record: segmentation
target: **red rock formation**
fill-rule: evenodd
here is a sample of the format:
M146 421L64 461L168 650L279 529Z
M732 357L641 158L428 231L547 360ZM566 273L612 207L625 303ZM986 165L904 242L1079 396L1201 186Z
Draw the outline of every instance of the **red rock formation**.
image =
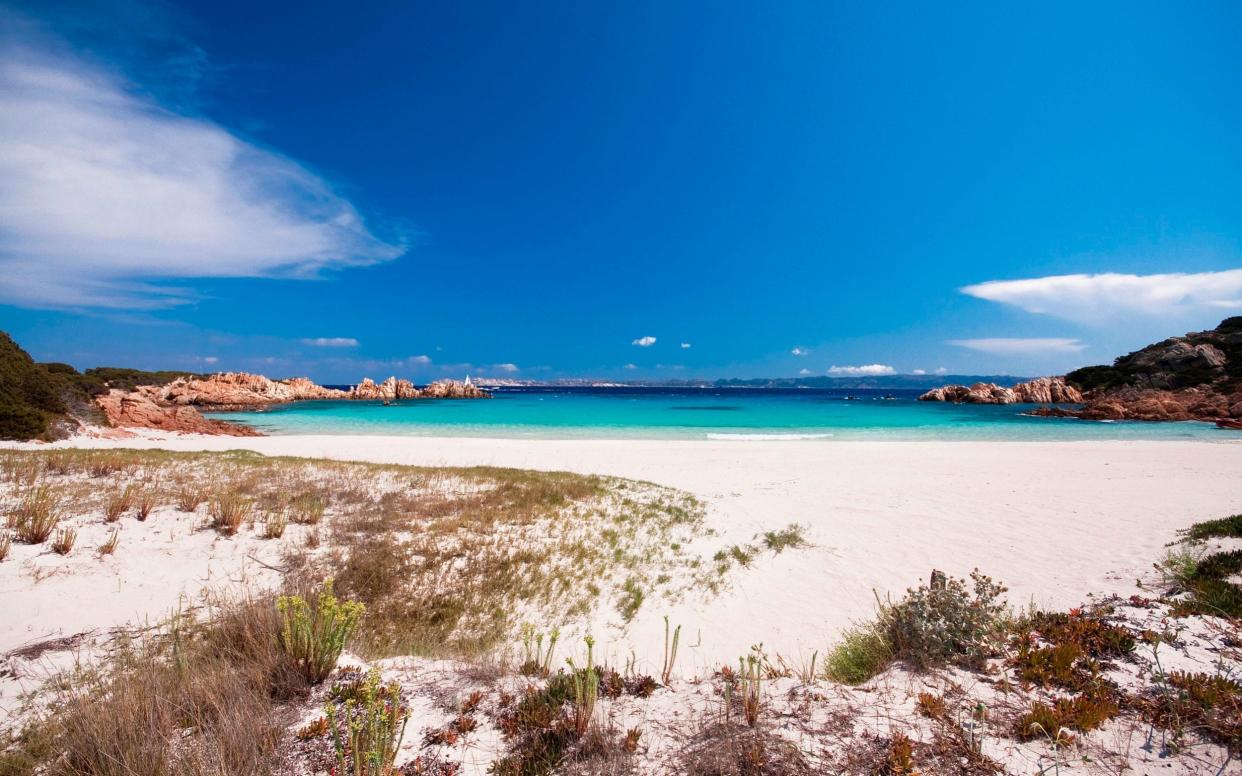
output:
M217 407L226 406L240 407L312 399L347 398L347 392L322 387L305 378L296 378L274 381L264 376L245 373L220 373L204 378L180 378L162 386L143 386L136 390L145 392L158 404L209 406Z
M1006 388L992 383L977 383L970 386L951 385L933 389L920 396L919 401L944 401L958 403L997 404L1032 403L1079 403L1084 399L1077 389L1069 385L1060 377L1041 377Z
M169 406L157 404L151 397L139 391L129 392L113 389L104 395L97 397L96 402L104 413L110 425L119 428L147 428L184 433L242 436L260 436L259 432L241 425L205 418L195 408L188 406Z
M471 383L452 380L445 380L432 383L421 390L407 380L391 377L378 385L369 378L365 378L348 393L348 399L380 399L389 400L393 399L452 398L490 398L490 394Z

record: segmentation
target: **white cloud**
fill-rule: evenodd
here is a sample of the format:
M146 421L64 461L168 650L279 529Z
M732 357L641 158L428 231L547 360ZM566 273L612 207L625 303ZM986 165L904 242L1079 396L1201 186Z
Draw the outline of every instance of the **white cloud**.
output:
M360 344L358 340L354 338L342 337L320 337L316 338L302 338L301 343L305 345L319 347L356 347Z
M633 370L638 369L636 365L632 363L626 363L623 368L627 370Z
M828 374L835 376L874 376L895 374L896 370L893 366L878 364L868 364L870 365L852 366L838 366L834 365L829 368Z
M943 375L948 373L948 369L944 367L939 367L933 372L937 375Z
M433 361L428 355L416 355L408 358L407 361L413 364L424 365L429 364Z
M803 348L799 347L795 347L790 351L792 355L801 357L807 355L809 351Z
M1049 353L1076 353L1085 349L1086 345L1078 340L1070 338L981 338L975 339L949 340L949 344L995 355L1025 355Z
M811 375L813 371L807 368L802 368L799 372L800 375Z
M507 372L511 373L519 371L519 367L515 364L511 363L503 363L495 365L495 369L500 371Z
M653 336L644 336L633 340L631 344L640 347L648 347L655 344L657 342L657 338Z
M207 364L214 364L219 361L218 357L212 356L207 356L202 358L202 361Z
M55 41L41 40L0 16L0 301L30 307L151 309L183 303L194 298L194 290L165 283L205 277L312 277L323 269L366 265L395 258L405 247L378 239L368 229L357 211L324 180L291 159L255 145L207 119L177 113L156 103L113 71L81 59Z
M692 347L691 343L686 342L682 342L681 344L680 342L680 348L683 349L689 349Z
M1121 316L1139 315L1156 317L1207 310L1242 309L1242 268L1215 272L1139 275L1115 273L1062 275L1009 281L990 281L965 287L960 290L970 296L1015 306L1027 311L1079 322L1099 322Z
M921 376L927 374L925 369L914 369L910 374Z

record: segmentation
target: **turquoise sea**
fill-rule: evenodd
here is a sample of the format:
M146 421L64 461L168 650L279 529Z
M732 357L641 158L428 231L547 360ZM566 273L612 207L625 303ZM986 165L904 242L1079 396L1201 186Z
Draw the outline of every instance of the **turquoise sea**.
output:
M1146 440L1202 439L1223 441L1242 437L1205 423L1095 422L1024 415L1032 406L958 405L915 401L918 391L894 390L585 388L499 389L491 400L409 400L385 405L378 401L316 401L292 403L249 412L213 413L213 417L245 423L271 434L363 434L529 438L656 438L746 440L782 439L829 440L877 439Z

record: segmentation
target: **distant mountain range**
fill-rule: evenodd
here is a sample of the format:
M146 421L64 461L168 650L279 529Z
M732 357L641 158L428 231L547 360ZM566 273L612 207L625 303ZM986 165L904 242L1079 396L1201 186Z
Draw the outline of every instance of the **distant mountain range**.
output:
M1031 378L1008 375L928 375L898 374L893 375L844 377L814 376L771 378L701 380L635 380L621 381L584 378L567 378L543 381L502 378L491 379L483 378L475 379L478 384L487 387L607 387L702 388L769 388L862 389L898 389L927 390L953 384L969 385L977 382L992 383L1002 386L1010 386Z

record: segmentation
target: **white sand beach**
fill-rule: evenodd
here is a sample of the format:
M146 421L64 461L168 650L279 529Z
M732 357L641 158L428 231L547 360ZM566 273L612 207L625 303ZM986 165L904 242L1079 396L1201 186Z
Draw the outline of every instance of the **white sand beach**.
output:
M80 439L60 444L202 450L248 449L266 454L423 465L498 466L606 474L655 482L692 492L707 505L707 525L716 532L695 549L708 556L718 548L754 540L756 534L799 522L812 546L760 557L751 567L730 572L731 587L709 603L689 599L671 607L653 601L620 633L613 612L602 613L593 627L608 651L659 663L664 614L682 625L689 655L682 668L688 673L737 658L754 642L793 660L826 648L846 626L873 613L876 593L897 595L936 568L963 577L976 567L1009 586L1011 603L1058 607L1075 606L1088 592L1130 595L1180 530L1193 522L1242 511L1242 442L906 442L586 440L534 440L381 436L149 437L125 440Z

